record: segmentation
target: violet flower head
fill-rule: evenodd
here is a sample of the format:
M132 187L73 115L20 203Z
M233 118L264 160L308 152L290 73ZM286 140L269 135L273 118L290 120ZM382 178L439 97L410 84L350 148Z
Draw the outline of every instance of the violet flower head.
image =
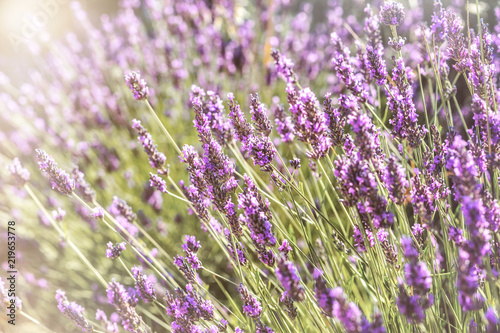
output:
M108 249L106 249L106 257L111 259L115 259L119 257L122 254L120 253L126 249L126 243L124 242L118 243L114 245L113 244L112 242L108 242L107 247L108 245Z
M146 100L148 97L149 93L149 89L144 79L141 79L141 76L139 71L135 72L132 72L124 76L124 78L131 91L133 92L134 98L134 99L139 100Z
M389 193L389 198L394 202L399 205L403 204L406 198L406 193L409 186L409 183L406 177L405 169L399 164L394 156L391 156L388 161L387 165L382 178L384 182Z
M386 63L383 56L383 49L379 48L375 48L368 44L366 48L368 64L368 69L370 73L370 77L375 81L377 85L382 86L387 82L387 70Z
M115 310L118 314L121 320L121 323L124 329L128 331L133 333L137 333L141 332L140 326L142 319L137 313L135 309L131 304L131 298L125 289L124 286L117 282L113 279L108 285L107 291L108 303L114 306Z
M153 141L151 134L142 126L141 121L134 119L132 122L132 127L137 131L139 135L138 139L148 156L151 167L157 170L161 174L167 175L167 169L165 168L166 156L162 153L158 151L157 146Z
M84 173L80 171L78 167L74 167L72 171L72 177L75 181L75 188L78 194L82 196L85 200L89 202L93 202L96 198L96 194L91 185L86 181Z
M298 273L298 271L293 262L281 259L277 261L276 275L278 279L290 298L291 298L295 301L300 302L305 299L305 293L303 288L300 283L301 279Z
M400 313L404 315L409 323L420 323L424 321L425 317L424 310L420 303L420 296L416 295L411 296L400 286L400 293L396 301Z
M14 158L11 164L7 166L8 169L15 182L18 186L22 186L29 181L30 177L30 174L28 170L22 166L18 158Z
M386 25L393 26L400 26L403 21L405 17L405 9L401 3L390 1L386 1L380 10L380 14L381 22Z
M289 254L292 250L292 248L289 244L288 240L284 239L282 242L282 243L278 248L279 250L288 261L289 255Z
M455 135L452 139L453 141L447 142L446 169L451 173L453 181L453 187L455 191L455 197L458 201L464 196L479 197L480 185L478 182L479 173L475 162L471 154L467 149L467 142L462 139L459 135Z
M52 157L44 151L40 149L36 149L36 156L39 167L43 174L48 178L51 183L53 189L64 195L71 195L75 189L75 180L71 178L69 174L63 170L59 168L57 164Z
M66 296L64 291L60 290L57 290L56 295L56 299L58 302L58 308L61 312L63 314L72 320L75 324L78 327L84 332L93 332L94 330L93 326L87 322L84 316L84 308L75 302L70 303Z
M362 332L381 333L386 333L386 329L383 325L383 320L382 315L378 312L377 312L373 314L372 318L372 322L370 322L365 318L363 322L362 331Z
M142 273L138 266L133 266L131 270L133 274L135 281L135 286L137 293L141 299L143 299L146 304L155 300L156 300L156 293L153 282L149 277Z
M167 193L168 192L166 183L164 179L163 179L159 176L150 172L150 186L154 187L163 193Z
M100 220L104 218L104 209L101 207L96 207L93 209L92 216L93 218L97 220Z
M246 286L245 286L241 283L239 287L238 288L241 298L242 299L244 303L243 308L243 312L248 316L252 318L257 319L260 317L262 311L262 307L260 302L257 299L257 298L250 293Z
M388 46L390 46L394 51L398 52L402 49L406 42L406 37L404 37L398 36L397 40L396 38L389 37L388 42Z
M251 237L254 243L264 246L275 246L276 242L276 239L272 231L272 223L271 225L272 215L268 205L270 205L268 200L262 198L251 178L244 174L246 186L241 194L238 195L239 208L244 210L244 214L240 215L240 219L242 223L247 225L251 232Z
M250 112L252 115L253 126L257 132L264 136L269 136L272 130L272 126L267 114L267 110L264 104L260 102L258 94L254 94L256 95L251 95Z
M97 309L96 312L96 320L97 320L101 321L107 332L114 333L118 333L119 331L118 327L116 322L109 320L106 314L103 310Z
M271 54L275 62L276 69L278 74L289 84L297 84L297 79L294 70L293 71L294 63L290 59L285 56L281 55L278 50L273 50Z
M252 135L252 130L250 125L247 121L238 103L235 99L233 93L228 93L229 116L231 124L234 130L236 138L242 143L241 148L243 152L248 152L249 148L249 141Z
M347 332L352 333L360 333L362 326L362 314L360 310L353 302L349 302L341 287L337 287L333 289L329 289L326 284L326 283L322 277L322 272L315 269L314 276L316 282L315 291L315 297L320 307L323 311L325 316L337 318L342 323Z
M279 134L281 138L281 141L286 143L288 142L292 142L295 136L294 132L295 132L293 123L291 117L286 115L283 105L279 104L275 104L272 109L273 111L275 124L276 126L276 130Z
M457 71L461 73L465 72L468 68L468 52L469 52L467 43L463 33L462 34L463 24L461 19L458 14L454 13L450 10L446 10L444 16L445 14L446 24L448 29L446 37L448 46L446 50L446 56L454 60L456 62L453 66Z

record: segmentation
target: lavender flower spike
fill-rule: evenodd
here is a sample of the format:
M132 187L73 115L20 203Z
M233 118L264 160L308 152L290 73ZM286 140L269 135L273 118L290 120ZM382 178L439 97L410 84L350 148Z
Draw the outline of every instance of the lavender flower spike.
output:
M124 251L126 248L126 242L118 243L115 245L114 246L112 242L108 242L107 247L108 245L108 249L106 249L106 257L111 259L115 259L119 257L122 251Z
M94 330L93 326L87 322L84 316L84 308L76 303L74 302L69 302L66 296L64 291L60 290L57 290L56 295L56 299L58 302L58 307L61 312L62 313L69 318L84 332L93 332Z
M146 100L148 97L149 93L149 89L144 79L141 79L140 72L138 71L136 72L132 72L124 76L126 82L130 89L133 93L134 95L134 99L139 100Z
M276 274L283 287L287 293L288 296L295 301L300 302L305 299L305 293L303 288L300 283L300 277L296 268L293 262L280 259L277 264Z
M386 25L393 26L399 26L403 21L405 17L404 6L400 3L390 1L386 1L380 10L380 15L382 23Z
M41 149L36 149L36 156L39 167L42 172L51 182L52 188L64 195L71 195L75 189L75 180L71 178L69 174L63 170L59 168L57 164L51 156Z
M113 305L121 320L123 328L128 331L133 333L137 333L142 332L139 327L142 319L137 313L135 309L131 304L131 298L125 289L124 286L117 282L113 279L108 285L107 294L109 304Z
M9 170L11 175L14 179L17 184L21 186L28 182L30 178L30 174L28 170L22 166L18 158L14 158L11 164L7 166L8 170Z
M246 315L255 319L258 319L260 316L262 311L262 307L260 302L259 302L255 296L251 295L248 289L242 284L241 283L238 289L241 297L244 302L243 311Z
M167 193L167 186L165 181L159 176L155 174L151 173L150 174L150 185L157 188L160 192L165 193Z
M168 169L165 168L166 156L162 153L158 151L157 146L153 142L151 134L142 126L140 121L135 118L132 122L133 128L137 131L139 135L138 139L144 147L144 151L147 153L151 167L157 169L159 173L165 175L168 173Z
M136 279L135 286L136 290L141 299L143 299L147 303L151 302L156 300L156 292L154 288L153 282L144 274L140 270L137 266L133 266L131 270L133 274L135 281Z

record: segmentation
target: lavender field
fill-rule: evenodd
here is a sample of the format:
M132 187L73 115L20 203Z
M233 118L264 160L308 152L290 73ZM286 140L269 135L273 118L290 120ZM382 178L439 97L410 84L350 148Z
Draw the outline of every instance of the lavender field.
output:
M73 26L52 37L42 36L10 40L20 56L32 59L16 71L0 64L0 268L0 332L267 333L320 332L376 333L387 332L500 332L500 21L500 3L471 0L348 1L242 0L121 0L116 13L87 12L78 1L48 0L43 4L47 19L71 21ZM69 9L70 18L59 10Z

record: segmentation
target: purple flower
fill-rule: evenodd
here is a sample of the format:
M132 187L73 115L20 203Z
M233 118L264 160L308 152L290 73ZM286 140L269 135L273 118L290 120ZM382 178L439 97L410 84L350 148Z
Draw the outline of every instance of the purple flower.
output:
M126 243L124 242L115 244L114 246L112 242L108 242L107 247L108 245L108 249L106 249L106 257L111 259L115 259L119 257L122 254L120 253L126 249Z
M96 314L96 320L97 320L101 321L107 332L114 333L118 333L119 331L117 324L118 323L108 320L107 316L105 312L99 309L97 309Z
M166 303L166 313L173 319L171 326L173 333L179 333L196 332L202 333L201 327L196 324L202 319L209 321L214 319L214 311L212 303L210 301L202 299L200 295L196 292L191 284L186 284L186 292L180 288L175 289L175 294L166 293L164 299Z
M251 232L251 237L254 242L255 243L262 246L275 246L276 242L276 239L272 231L272 223L271 225L272 215L268 205L270 205L267 199L263 199L252 180L245 174L244 174L246 186L241 194L238 195L239 208L244 210L244 214L239 216L242 223L247 225Z
M454 60L455 62L454 67L457 71L461 73L465 72L468 68L468 47L463 32L462 34L463 24L461 18L457 14L452 12L450 9L444 12L446 23L448 29L446 36L448 46L446 50L446 56Z
M52 157L44 151L40 149L36 149L36 156L39 167L43 174L48 178L51 183L53 189L64 195L71 195L75 188L75 180L71 179L70 175L63 170L59 168L57 164Z
M160 192L165 193L167 193L168 192L166 183L161 177L150 172L150 186L157 188Z
M319 107L319 103L315 95L309 88L305 88L297 92L290 83L287 87L289 109L292 115L292 119L294 124L295 134L300 141L311 144L314 150L307 153L308 157L315 159L319 159L329 150L331 143L327 135L327 125L325 113Z
M293 251L287 240L285 238L282 242L282 244L278 247L279 251L283 254L286 259L288 260L289 256L289 252Z
M256 95L251 95L250 112L252 115L253 126L258 133L268 138L272 130L272 126L267 114L267 110L264 104L260 102L258 94L254 94Z
M372 322L370 322L365 318L363 321L362 332L379 333L385 333L386 331L385 327L383 325L383 320L382 315L378 312L376 312L372 317Z
M382 86L387 82L387 70L385 61L383 57L383 48L375 48L368 44L366 48L368 64L368 69L370 73L370 77L375 80L377 85Z
M92 216L93 218L99 220L104 218L104 209L101 207L96 207L93 209Z
M281 55L278 50L273 50L271 54L275 62L276 69L278 74L289 84L297 84L297 79L294 70L293 71L294 63L290 59L285 56Z
M301 280L296 267L291 261L286 261L281 259L277 261L276 275L281 284L287 293L287 295L295 301L300 302L305 299L305 293L303 288L300 283Z
M387 101L389 108L393 114L393 118L389 121L394 127L392 132L393 136L401 140L407 139L411 147L415 148L419 146L426 133L425 126L418 126L418 118L413 100L413 89L408 79L407 70L401 57L397 59L393 58L394 67L392 72L393 76L394 86L390 86L389 91L387 91Z
M400 288L400 293L396 301L400 313L404 315L409 323L421 323L425 320L425 315L424 310L420 303L421 297L418 295L409 296L407 293L401 286Z
M242 299L244 303L243 308L243 312L248 316L252 318L257 319L260 317L262 311L262 307L260 302L259 302L255 296L251 295L249 291L246 286L245 286L241 283L239 287L238 288L241 298Z
M333 289L329 289L322 277L322 271L315 270L314 277L316 282L315 291L315 297L320 307L326 316L337 318L343 325L347 332L352 333L358 333L362 332L362 314L359 308L354 303L349 302L342 288L338 287Z
M28 170L22 166L18 158L16 158L18 157L14 158L11 164L7 166L7 168L14 179L15 183L20 186L22 186L29 181L30 178L30 174Z
M133 210L127 203L127 202L121 199L114 195L113 201L108 210L114 217L119 224L128 231L129 234L133 237L137 235L139 231L134 224L138 216L133 212Z
M386 25L395 26L400 26L403 21L405 17L405 13L403 5L399 3L391 1L386 1L380 10L380 14L381 22Z
M131 91L133 92L134 98L134 99L139 100L146 100L148 97L149 92L149 88L148 88L145 80L141 78L140 72L138 71L136 72L132 72L124 76L124 78Z
M96 198L96 194L89 183L85 180L85 176L83 172L80 171L78 167L74 167L72 171L72 177L75 181L75 188L78 194L82 196L86 201L90 202L94 202Z
M242 145L241 148L243 152L249 152L249 141L252 136L252 129L250 125L247 121L239 105L235 99L233 93L228 93L228 97L229 101L228 103L230 112L229 111L229 116L231 124L234 130L236 138L240 141Z
M135 287L138 295L142 299L147 303L151 302L156 300L156 292L154 288L153 281L144 274L141 271L138 266L133 266L131 270L133 274L135 281Z
M72 320L75 324L78 327L84 332L93 332L94 330L93 326L87 322L84 316L84 308L81 306L74 302L69 302L66 296L64 291L60 290L57 290L56 295L56 299L58 302L58 308L61 312L63 314Z
M291 117L286 115L284 109L283 105L275 103L272 110L273 110L275 124L276 126L276 130L279 134L283 143L292 142L295 136L294 132L295 132L294 126Z
M125 289L124 286L117 282L113 279L108 285L107 291L107 295L109 304L113 305L121 320L121 323L124 329L130 332L135 333L140 333L140 326L142 319L135 310L135 307L131 305L132 300L130 296Z
M404 46L406 41L406 37L404 37L398 36L398 39L389 37L388 41L388 45L395 51L397 52L401 51L402 47Z
M399 164L394 156L391 156L388 161L386 168L383 175L383 180L389 193L389 198L395 203L400 205L404 203L406 198L406 192L409 186L409 183L406 177L405 169Z
M152 139L151 135L141 124L139 120L134 119L132 123L133 128L137 131L139 135L138 139L148 156L151 167L157 170L160 174L167 175L168 171L165 167L166 157L163 153L159 152L157 148Z

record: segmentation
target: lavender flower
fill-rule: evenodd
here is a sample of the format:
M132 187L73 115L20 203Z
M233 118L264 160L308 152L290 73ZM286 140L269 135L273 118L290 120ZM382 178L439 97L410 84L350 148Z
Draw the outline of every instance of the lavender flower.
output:
M273 50L271 54L275 62L277 73L289 84L297 84L297 79L294 70L293 71L294 63L290 59L285 56L281 55L278 50Z
M405 17L405 13L403 5L399 3L391 1L386 1L380 10L380 17L383 24L391 26L400 26L403 21Z
M286 115L283 106L279 104L275 104L273 108L274 119L276 127L276 130L279 134L283 143L292 142L295 136L294 133L294 126L291 117Z
M249 152L249 141L252 136L252 129L250 125L247 121L239 105L235 99L233 94L229 92L228 97L229 101L228 103L230 112L229 113L229 117L237 139L241 142L242 145L241 148L243 152Z
M135 310L134 306L131 305L131 298L125 289L124 286L117 282L113 278L113 281L109 282L107 290L107 295L109 304L113 305L121 320L121 323L124 329L130 332L135 333L139 333L144 331L140 327L142 319Z
M58 308L61 312L63 314L72 320L75 324L78 327L84 332L93 332L94 330L93 326L87 322L84 316L84 308L81 306L74 302L69 302L66 296L64 291L60 290L57 290L56 295L56 299L58 302Z
M167 293L164 299L167 304L166 307L167 308L166 312L173 320L171 326L173 333L198 332L202 332L201 328L196 323L202 319L207 320L214 320L214 311L213 306L210 301L202 299L200 295L196 292L191 284L187 284L185 293L180 287L176 289L174 294Z
M251 236L254 243L264 246L275 246L276 242L276 239L271 229L272 227L271 221L272 219L272 215L268 205L270 205L267 199L262 198L251 178L244 174L246 186L243 192L238 196L239 200L239 208L244 210L244 215L239 216L242 223L247 224L251 232Z
M101 321L107 332L113 333L117 333L119 332L117 324L118 323L108 320L107 316L105 312L97 308L96 313L96 320L97 320Z
M161 177L150 172L150 186L154 187L163 193L167 193L168 192L166 183Z
M322 277L323 272L317 269L314 271L314 277L316 282L315 291L315 297L320 307L326 316L337 318L343 325L347 332L360 333L362 326L362 314L358 307L353 303L349 302L342 289L339 287L333 289L329 289Z
M72 171L72 177L75 181L75 188L79 195L81 195L86 201L90 202L94 202L96 198L96 194L95 192L89 183L85 180L85 176L83 172L80 171L78 167L74 167Z
M30 178L30 174L28 170L22 166L18 158L16 158L18 157L14 158L11 164L7 166L7 167L10 172L10 173L17 185L22 186L29 181Z
M75 180L71 179L70 175L63 170L59 168L57 164L51 156L41 149L36 149L36 156L39 167L42 172L50 181L53 189L64 195L71 195L75 188Z
M133 274L135 281L135 287L138 295L142 299L147 303L151 302L156 300L156 292L154 288L153 281L144 274L141 271L138 266L133 266L131 270Z
M97 220L99 220L104 218L104 209L101 207L96 207L93 209L92 216L93 218Z
M426 133L425 126L418 126L418 118L413 100L413 89L407 79L407 70L402 59L398 57L397 61L393 56L394 65L392 78L395 84L387 93L388 105L394 116L389 122L394 126L393 135L401 140L408 139L410 146L414 148L419 146Z
M280 298L280 302L285 305L285 311L290 318L290 319L294 320L297 316L297 309L294 305L294 300L288 296L288 295L287 291L283 292Z
M468 67L468 47L463 33L461 32L463 28L463 24L459 16L448 9L445 13L446 25L448 29L446 36L448 46L446 50L446 56L452 59L456 62L453 67L459 72L462 73L466 71Z
M405 169L399 164L397 162L396 158L393 156L389 158L383 177L383 181L384 181L389 193L389 198L394 202L399 205L404 203L406 196L406 192L409 186L409 183L406 177Z
M144 148L144 151L147 153L151 167L157 170L159 174L167 175L169 170L165 167L166 157L163 153L159 152L157 148L152 139L151 135L141 124L139 120L134 119L132 123L133 128L137 131L139 135L138 139L141 143Z
M134 99L139 100L145 100L148 98L149 92L149 88L148 88L145 80L141 78L140 72L136 71L138 72L132 72L124 76L124 78L131 91L133 92L134 98Z
M123 252L126 248L126 243L124 242L115 244L114 246L112 242L108 242L107 247L108 245L108 249L106 249L106 257L111 259L115 259L119 257L120 257L122 250Z
M241 283L238 289L238 290L242 299L244 303L243 308L243 312L248 316L252 318L257 319L260 317L262 311L262 307L260 302L259 302L255 296L251 295L247 287L242 284Z
M295 301L300 302L305 299L305 293L303 288L300 283L300 277L296 268L293 262L280 259L277 263L276 276L277 274L278 279L287 293L288 296Z

